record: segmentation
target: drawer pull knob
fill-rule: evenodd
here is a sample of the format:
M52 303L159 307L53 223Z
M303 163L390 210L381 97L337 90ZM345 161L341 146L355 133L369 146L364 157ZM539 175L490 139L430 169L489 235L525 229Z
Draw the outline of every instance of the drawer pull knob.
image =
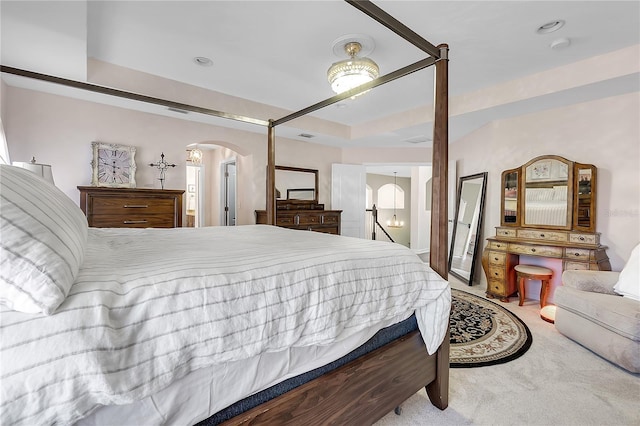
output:
M497 261L500 259L496 257L495 258L494 256L494 260Z
M580 253L576 253L578 252L574 253L574 254L576 257L580 256Z
M545 234L541 233L540 236L542 238L546 237L545 236Z
M494 272L494 275L498 276L498 273L496 272Z
M148 205L130 205L126 204L122 207L127 208L148 208Z
M581 240L582 241L586 240L585 239L585 237L582 236L578 238Z
M122 222L125 224L136 224L147 223L147 220L126 220Z
M536 250L537 249L533 248L532 247L531 252L536 252Z

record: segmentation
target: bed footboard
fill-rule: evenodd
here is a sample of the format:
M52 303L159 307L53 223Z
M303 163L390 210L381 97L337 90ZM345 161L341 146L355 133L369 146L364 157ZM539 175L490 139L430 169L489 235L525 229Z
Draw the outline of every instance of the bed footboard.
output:
M273 399L227 421L223 425L269 424L303 424L308 425L331 424L372 424L394 409L424 386L426 385L429 398L436 407L443 409L448 406L449 333L435 355L429 356L419 331L413 331L368 354L278 397Z

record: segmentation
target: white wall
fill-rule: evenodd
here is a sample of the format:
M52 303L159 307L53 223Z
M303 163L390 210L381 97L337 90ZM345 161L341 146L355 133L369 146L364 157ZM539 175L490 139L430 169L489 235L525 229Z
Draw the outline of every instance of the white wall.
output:
M462 176L488 171L488 181L483 238L495 235L495 227L500 225L500 180L502 170L518 167L536 156L554 154L577 162L593 164L597 167L597 221L596 230L601 233L602 244L608 246L607 252L614 270L621 270L632 249L640 240L640 128L638 122L640 115L640 93L629 94L588 102L493 122L451 145L449 159L457 162L458 174ZM549 267L558 268L553 262L538 258L533 260L547 263ZM539 287L530 289L527 294L539 294ZM477 280L486 281L480 267ZM554 287L559 284L559 272L554 275Z

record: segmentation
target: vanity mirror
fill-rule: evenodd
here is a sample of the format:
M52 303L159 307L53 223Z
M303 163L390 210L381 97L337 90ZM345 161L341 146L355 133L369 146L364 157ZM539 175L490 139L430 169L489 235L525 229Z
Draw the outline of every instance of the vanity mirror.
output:
M318 170L275 165L275 176L276 196L277 200L297 200L318 202Z
M592 165L576 163L559 156L549 155L534 158L519 168L506 170L502 174L501 226L507 226L552 229L595 231L595 190L596 168Z
M487 174L487 172L459 178L459 182L456 205L456 214L453 229L451 250L449 258L449 273L464 281L469 285L472 285L475 267L476 252L480 241L480 233L482 226Z

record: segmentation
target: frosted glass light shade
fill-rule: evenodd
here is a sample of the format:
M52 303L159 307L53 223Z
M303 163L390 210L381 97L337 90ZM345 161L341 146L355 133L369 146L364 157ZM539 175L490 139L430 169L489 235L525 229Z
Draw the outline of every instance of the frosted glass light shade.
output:
M12 165L26 169L38 175L43 178L47 181L55 185L52 173L52 169L50 165L36 163L35 158L30 162L12 162Z

